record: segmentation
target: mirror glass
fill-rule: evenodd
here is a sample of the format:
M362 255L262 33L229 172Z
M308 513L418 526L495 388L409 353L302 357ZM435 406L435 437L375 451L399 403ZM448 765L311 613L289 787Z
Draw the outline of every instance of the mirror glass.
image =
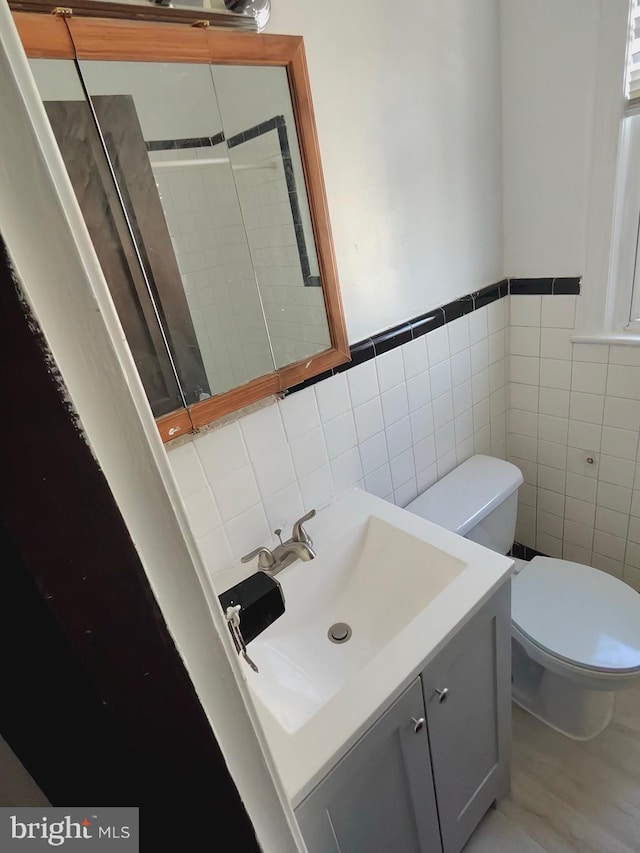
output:
M124 211L119 202L117 189L74 64L72 60L32 59L30 64L56 137L120 319L154 414L157 418L187 404L178 381L176 365L150 291L150 283L141 265ZM193 339L193 328L188 311L183 313L183 340ZM197 355L197 347L191 346L191 359Z
M261 296L276 366L281 367L316 354L331 346L304 176L286 70L280 67L212 66L211 70L246 229L248 243Z
M160 320L162 342L187 406L329 349L331 341L286 69L279 67L104 61L79 61L80 75L92 104L88 106L71 61L33 60L32 65L60 148L88 221L94 217L94 207L106 214L104 197L81 186L87 175L94 175L101 146L108 151L107 169L102 162L102 184L112 179L107 201L115 205L134 246L133 256L156 326ZM91 235L113 294L111 263L103 258L115 251L112 237L97 226ZM67 75L50 74L51 66L70 65ZM155 414L167 411L150 395ZM117 305L125 329L131 322Z
M147 263L157 276L165 276L168 296L158 295L167 325L173 309L166 299L186 298L207 380L204 384L194 380L193 364L184 365L179 379L191 397L201 387L200 397L221 393L274 370L274 363L242 216L209 67L195 64L85 61L79 64L128 212Z

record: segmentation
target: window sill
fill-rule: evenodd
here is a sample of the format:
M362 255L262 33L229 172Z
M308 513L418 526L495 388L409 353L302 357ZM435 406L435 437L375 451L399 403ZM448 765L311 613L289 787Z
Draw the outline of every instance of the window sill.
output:
M571 338L572 343L596 344L611 345L621 345L640 346L640 332L627 333L621 332L615 333L574 334Z

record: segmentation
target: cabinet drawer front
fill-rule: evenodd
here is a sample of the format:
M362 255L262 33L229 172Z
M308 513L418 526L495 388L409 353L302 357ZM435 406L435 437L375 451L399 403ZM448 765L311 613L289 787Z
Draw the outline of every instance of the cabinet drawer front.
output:
M414 723L425 717L420 678L413 683L295 811L310 853L437 853L441 850L432 778L426 726Z

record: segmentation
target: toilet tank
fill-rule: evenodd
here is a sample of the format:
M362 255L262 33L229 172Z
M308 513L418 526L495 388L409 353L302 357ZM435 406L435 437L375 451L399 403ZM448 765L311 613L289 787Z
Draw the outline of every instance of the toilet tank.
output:
M506 554L511 548L514 540L517 511L517 490L524 480L521 471L510 462L483 455L475 455L467 460L406 506L407 510L499 553Z

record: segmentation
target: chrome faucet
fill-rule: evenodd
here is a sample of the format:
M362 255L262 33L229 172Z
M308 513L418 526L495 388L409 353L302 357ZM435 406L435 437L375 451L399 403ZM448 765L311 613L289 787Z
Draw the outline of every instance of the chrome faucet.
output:
M274 531L280 539L280 544L272 550L262 546L241 558L241 563L246 563L258 557L258 569L273 577L296 560L308 561L315 558L316 554L313 548L313 542L303 526L305 522L313 518L317 511L314 508L293 524L292 537L283 543L281 537L281 528Z

